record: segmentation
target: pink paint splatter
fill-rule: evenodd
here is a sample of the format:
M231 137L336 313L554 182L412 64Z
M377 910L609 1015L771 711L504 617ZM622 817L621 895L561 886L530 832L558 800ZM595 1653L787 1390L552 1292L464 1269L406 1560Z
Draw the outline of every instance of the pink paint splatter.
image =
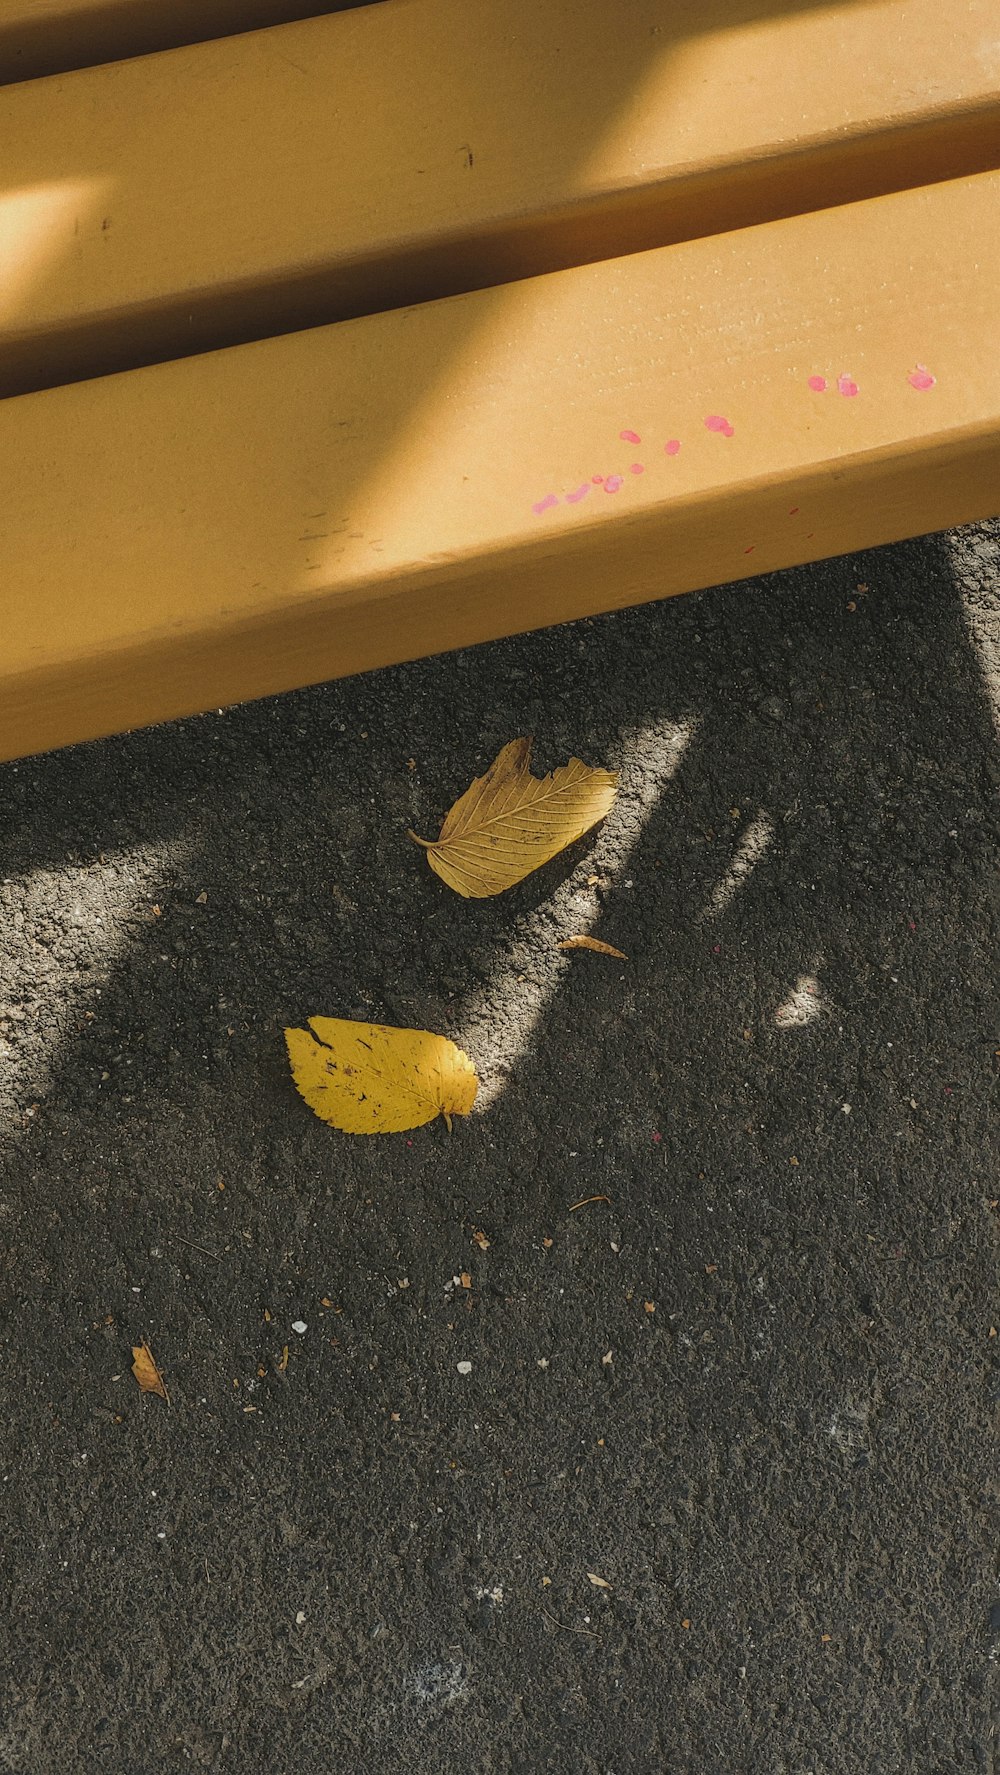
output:
M533 504L532 509L535 514L540 515L550 508L558 505L559 501L557 496L553 493L549 493L541 500Z
M935 385L937 379L922 365L918 364L913 371L907 377L908 382L915 390L922 391L929 389Z
M724 416L713 414L706 417L704 421L705 426L709 431L729 437L734 436L734 429L730 422Z
M575 504L584 498L590 491L590 483L586 482L579 487L565 496L566 503Z
M652 1134L652 1140L654 1144L660 1144L662 1141L662 1134L655 1130Z
M808 378L808 385L811 390L815 392L825 392L828 387L827 379L821 375L813 375Z
M666 455L671 457L676 456L679 452L681 447L680 440L673 438L667 441L664 447Z
M743 550L744 554L748 554L755 551L755 545L750 545Z
M601 474L596 474L592 476L592 484L599 485L603 484L604 478Z
M641 442L641 438L634 430L622 430L619 435L621 441L637 445Z
M855 380L850 376L846 374L841 374L837 380L837 387L840 394L845 397L853 397L858 395L859 389Z
M644 471L644 465L639 463L634 463L630 465L630 472L634 475L642 474Z
M798 506L789 509L789 515L795 515L799 512L800 508Z
M623 477L619 475L610 475L605 479L604 486L606 493L612 494L617 492L623 486Z

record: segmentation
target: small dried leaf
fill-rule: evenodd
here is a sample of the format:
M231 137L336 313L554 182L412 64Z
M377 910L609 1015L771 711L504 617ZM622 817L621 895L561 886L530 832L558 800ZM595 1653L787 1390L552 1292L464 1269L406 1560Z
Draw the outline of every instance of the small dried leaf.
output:
M142 1392L154 1394L169 1403L168 1394L162 1375L157 1366L148 1343L144 1342L139 1346L134 1346L132 1350L133 1357L132 1372Z
M416 1128L443 1114L450 1128L450 1115L471 1112L479 1082L469 1057L449 1039L429 1032L380 1026L334 1018L316 1017L309 1019L309 1030L288 1028L285 1033L294 1081L301 1095L318 1116L345 1132L371 1134L398 1132Z
M614 947L601 941L586 935L577 935L559 942L558 946L563 950L586 949L605 955L624 960L628 958L625 953Z
M484 1253L489 1247L491 1242L487 1236L482 1230L474 1229L472 1233L472 1240Z
M606 1590L610 1590L611 1586L609 1582L602 1577L592 1572L588 1572L587 1577L593 1586Z
M504 747L483 777L476 779L447 813L437 841L425 841L411 831L409 836L426 849L430 866L455 891L465 897L489 897L507 890L557 855L607 814L614 800L618 778L616 772L591 768L576 758L543 778L533 776L529 767L532 739L521 737Z
M287 1370L289 1358L289 1347L286 1343L283 1347L281 1356L277 1364L278 1372L284 1372Z

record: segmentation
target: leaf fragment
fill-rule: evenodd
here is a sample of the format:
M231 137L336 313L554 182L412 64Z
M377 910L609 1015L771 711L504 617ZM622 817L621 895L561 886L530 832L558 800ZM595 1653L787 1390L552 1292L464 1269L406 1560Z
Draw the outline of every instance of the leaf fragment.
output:
M592 1572L587 1571L587 1577L593 1586L606 1590L610 1590L612 1586L609 1582L602 1577Z
M141 1345L132 1347L133 1360L132 1372L142 1392L154 1394L169 1403L168 1393L161 1373L156 1364L148 1343L144 1341Z
M319 1117L344 1132L370 1134L400 1132L419 1127L443 1114L450 1127L450 1116L470 1113L479 1087L475 1068L466 1054L446 1037L427 1032L325 1017L313 1017L307 1029L287 1028L285 1034L294 1082L300 1094Z
M577 935L559 942L558 947L568 950L584 949L623 960L628 959L627 955L618 948L586 935Z
M607 814L614 800L619 773L590 767L576 758L540 779L530 772L531 738L520 738L506 744L483 777L475 779L446 815L437 841L426 841L410 831L409 836L426 850L429 864L444 882L465 898L491 897L510 888L557 855Z

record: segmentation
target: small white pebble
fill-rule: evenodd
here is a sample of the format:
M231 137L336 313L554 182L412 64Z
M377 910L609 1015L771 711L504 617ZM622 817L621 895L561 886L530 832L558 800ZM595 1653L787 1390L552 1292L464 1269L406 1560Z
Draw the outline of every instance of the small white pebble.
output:
M166 1537L166 1531L157 1531L157 1538L163 1541Z
M307 1329L307 1323L301 1320L297 1320L292 1323L291 1329L296 1333L300 1335L304 1334Z
M549 1359L544 1357L537 1360L537 1366L541 1369L546 1370L549 1366Z
M846 1115L852 1114L852 1107L850 1103L844 1103L842 1106L842 1112Z
M465 1361L457 1362L457 1372L462 1375L469 1375L472 1371L472 1361Z
M614 1253L619 1254L620 1250L619 1244L613 1241L610 1241L610 1247Z
M304 1611L300 1610L296 1613L295 1620L296 1626L300 1626L304 1624L306 1620L306 1615Z

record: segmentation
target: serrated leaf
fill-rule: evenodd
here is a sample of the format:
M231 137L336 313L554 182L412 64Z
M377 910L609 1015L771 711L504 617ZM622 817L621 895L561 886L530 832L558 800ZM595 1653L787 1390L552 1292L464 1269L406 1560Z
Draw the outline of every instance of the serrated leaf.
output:
M468 1056L449 1039L433 1033L324 1017L313 1017L307 1029L287 1028L285 1034L294 1082L300 1094L319 1117L344 1132L370 1134L399 1132L419 1127L443 1114L450 1129L452 1114L468 1115L475 1100L479 1080Z
M628 959L624 952L606 943L586 935L577 935L559 942L558 947L569 950L576 949L587 949L608 956L620 959Z
M133 1357L132 1372L142 1392L154 1394L169 1403L167 1391L162 1375L157 1366L148 1343L144 1342L139 1346L134 1346L132 1350Z
M489 897L505 891L556 856L608 813L614 799L618 778L617 772L591 768L577 758L540 779L530 772L531 738L521 738L506 744L484 776L475 780L448 812L436 841L423 840L411 831L409 835L426 850L430 866L453 890L465 897Z

